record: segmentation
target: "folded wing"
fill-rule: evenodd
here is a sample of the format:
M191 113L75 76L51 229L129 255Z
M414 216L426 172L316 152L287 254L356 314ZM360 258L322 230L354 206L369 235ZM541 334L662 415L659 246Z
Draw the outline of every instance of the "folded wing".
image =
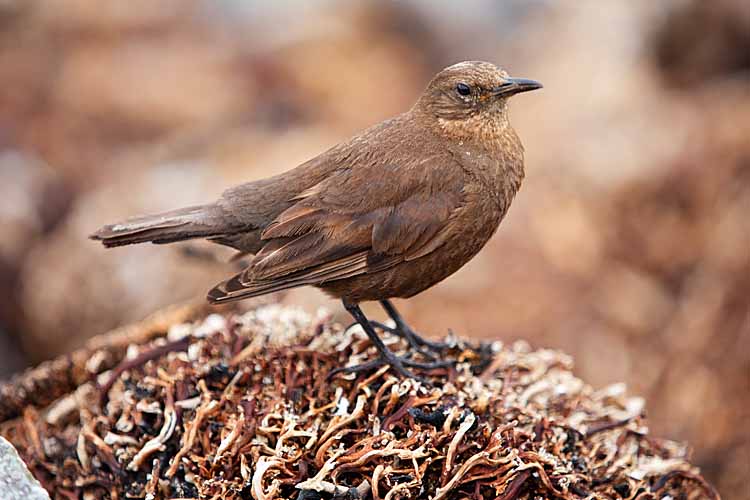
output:
M304 285L315 285L383 270L402 262L419 258L433 251L445 242L454 214L463 205L462 178L459 172L446 170L459 167L449 162L433 160L408 167L393 165L374 165L352 169L341 169L321 182L294 198L295 203L266 227L261 236L264 245L244 271L210 291L209 300L215 303L232 301Z

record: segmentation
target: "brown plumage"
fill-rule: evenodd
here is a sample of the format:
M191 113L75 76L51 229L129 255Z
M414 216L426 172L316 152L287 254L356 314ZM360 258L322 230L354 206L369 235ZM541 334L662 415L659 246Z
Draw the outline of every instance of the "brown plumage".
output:
M357 302L412 296L448 277L474 256L492 236L509 207L524 176L522 145L507 118L507 98L513 94L542 87L534 81L509 78L506 72L487 62L464 62L446 68L435 76L415 105L405 113L374 126L284 174L230 188L214 203L134 219L104 227L91 236L109 247L144 242L165 243L201 237L253 255L246 270L209 291L208 300L218 304L304 285L314 285L341 299L358 321L366 323ZM399 371L409 373L383 351L384 359ZM413 342L425 342L412 337L413 331L400 331ZM398 329L409 330L405 323Z

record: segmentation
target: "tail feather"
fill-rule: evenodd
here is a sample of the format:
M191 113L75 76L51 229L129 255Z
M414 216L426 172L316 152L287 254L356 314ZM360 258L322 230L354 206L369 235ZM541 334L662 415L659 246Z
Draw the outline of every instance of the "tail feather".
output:
M105 247L113 247L148 242L159 244L168 243L190 239L212 237L225 234L231 230L217 212L219 208L214 205L204 205L183 208L158 214L132 218L122 222L104 226L90 236L91 239L101 241Z

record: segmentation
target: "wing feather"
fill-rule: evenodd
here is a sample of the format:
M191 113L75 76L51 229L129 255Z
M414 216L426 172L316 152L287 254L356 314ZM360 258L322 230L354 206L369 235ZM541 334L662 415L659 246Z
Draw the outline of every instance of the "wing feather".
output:
M208 293L208 297L211 302L218 303L253 297L300 286L322 283L334 279L342 279L360 274L366 270L367 264L367 252L361 252L357 254L333 262L318 266L296 276L288 276L282 280L263 280L249 283L243 280L244 272L218 285Z

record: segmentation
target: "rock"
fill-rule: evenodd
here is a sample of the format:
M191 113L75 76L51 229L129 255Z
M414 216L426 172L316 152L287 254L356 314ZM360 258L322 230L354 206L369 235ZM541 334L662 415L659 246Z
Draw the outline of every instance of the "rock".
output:
M41 486L37 480L33 477L13 446L5 439L0 436L0 488L3 500L47 500L50 498L48 494Z

